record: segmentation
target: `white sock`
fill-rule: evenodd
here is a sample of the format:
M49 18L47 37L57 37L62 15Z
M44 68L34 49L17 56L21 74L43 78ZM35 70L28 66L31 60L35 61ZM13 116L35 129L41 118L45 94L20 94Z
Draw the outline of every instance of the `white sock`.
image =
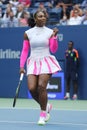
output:
M74 94L75 97L77 97L77 94Z
M45 110L41 110L41 112L46 113L46 111Z
M70 97L70 93L68 91L66 94L67 97Z

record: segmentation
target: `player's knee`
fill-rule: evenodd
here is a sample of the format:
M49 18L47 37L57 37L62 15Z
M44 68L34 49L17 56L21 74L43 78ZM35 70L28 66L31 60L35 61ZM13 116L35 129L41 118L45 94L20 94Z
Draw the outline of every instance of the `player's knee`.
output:
M35 91L35 87L33 86L29 86L29 90L30 92L34 92Z
M44 85L45 84L39 84L38 87L38 92L42 92L46 91L46 89Z

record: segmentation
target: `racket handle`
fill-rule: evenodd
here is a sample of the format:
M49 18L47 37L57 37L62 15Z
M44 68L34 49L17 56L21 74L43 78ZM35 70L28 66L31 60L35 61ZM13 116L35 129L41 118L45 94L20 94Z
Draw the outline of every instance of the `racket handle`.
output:
M24 80L23 79L24 73L21 73L20 77L20 81Z

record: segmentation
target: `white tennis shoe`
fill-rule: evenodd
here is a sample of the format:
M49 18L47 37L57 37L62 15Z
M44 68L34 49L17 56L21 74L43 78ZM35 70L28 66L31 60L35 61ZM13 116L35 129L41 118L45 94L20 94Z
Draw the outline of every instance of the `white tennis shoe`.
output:
M45 125L46 123L50 118L50 112L52 109L52 104L47 103L49 104L47 104L46 113L45 111L41 111L40 116L38 123L38 125Z
M45 119L45 117L40 117L38 123L38 125L45 125L46 124Z
M45 123L46 113L45 111L41 111L40 116L38 123L38 125L45 125L46 121Z

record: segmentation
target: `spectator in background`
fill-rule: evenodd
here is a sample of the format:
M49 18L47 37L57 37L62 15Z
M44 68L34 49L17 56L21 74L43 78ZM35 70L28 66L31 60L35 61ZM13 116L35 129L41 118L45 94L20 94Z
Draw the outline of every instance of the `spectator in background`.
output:
M67 22L70 16L70 11L68 12L65 10L67 9L65 5L62 9L60 22L60 25L67 25ZM60 4L60 3L59 2L59 4Z
M18 27L19 25L18 19L15 17L13 11L10 11L9 16L9 18L5 19L3 22L2 27Z
M17 7L17 11L15 16L19 19L19 17L20 19L24 11L24 6L21 4L20 3Z
M5 5L9 4L9 0L1 0L4 5Z
M67 9L68 8L70 7L70 9L73 5L73 0L60 0L58 1L59 3L63 8L65 5Z
M80 3L81 8L84 8L82 9L87 8L87 0L83 0L81 4Z
M9 3L10 3L14 6L15 6L16 8L19 3L19 1L17 0L10 0Z
M47 18L48 16L47 9L45 7L43 2L42 1L39 5L38 9L36 10L41 11L42 11L46 12Z
M10 0L9 3L9 7L10 5L14 13L15 16L16 13L18 4L19 4L18 0Z
M58 2L53 9L55 12L60 13L61 13L62 9L60 4Z
M58 4L59 2L59 4L62 8L62 16L63 18L63 13L66 13L67 16L70 15L70 12L72 8L73 4L73 0L59 0Z
M83 20L84 20L85 16L79 16L79 10L78 9L74 9L74 13L73 11L74 15L74 16L69 18L67 25L81 25Z
M78 15L81 16L83 15L83 11L80 7L79 4L75 4L73 7L73 8L70 12L70 17L74 17L75 16L74 11L77 10L78 10Z
M84 12L85 17L82 23L83 25L87 25L87 8Z
M0 6L3 5L2 0L0 0Z
M9 18L10 14L10 13L12 10L13 9L9 6L7 6L7 7L4 14L3 15L3 20L4 20L8 18Z
M59 24L59 20L61 19L61 15L62 9L60 5L59 4L58 2L57 5L50 10L48 11L49 15L49 18L50 24ZM51 23L51 21L52 21L52 22Z
M66 14L67 13L64 14L62 19L60 19L60 25L67 25L68 18Z
M42 1L39 5L38 9L36 10L40 11L44 11L47 12L47 9L44 7L44 3Z
M49 0L48 3L48 7L49 9L53 8L58 4L59 0Z
M12 10L10 6L7 6L7 7L4 14L3 15L1 21L1 27L8 27L7 22L10 17L10 13Z
M19 25L19 21L18 20L14 15L13 11L10 12L10 16L8 20L8 21L7 25L8 23L8 27L18 27Z
M28 20L30 17L30 16L29 12L25 11L24 11L20 19L19 20L19 26L22 27L28 26Z
M25 8L29 8L31 4L31 0L18 0L20 4L23 4Z
M2 8L0 6L0 26L1 28L2 20Z
M78 85L77 86L78 74L79 60L79 55L77 50L73 48L74 44L73 41L69 41L68 46L68 48L65 52L65 57L66 63L65 61L66 65L66 71L65 75L66 79L66 94L64 98L65 100L70 98L70 84L72 80L73 86L73 95L72 99L74 100L77 99Z
M0 18L2 18L3 14L1 6L0 9Z

